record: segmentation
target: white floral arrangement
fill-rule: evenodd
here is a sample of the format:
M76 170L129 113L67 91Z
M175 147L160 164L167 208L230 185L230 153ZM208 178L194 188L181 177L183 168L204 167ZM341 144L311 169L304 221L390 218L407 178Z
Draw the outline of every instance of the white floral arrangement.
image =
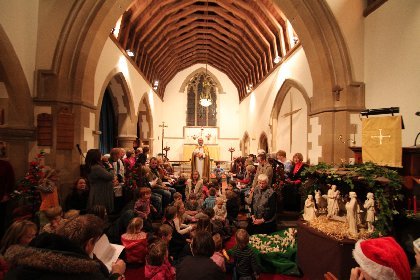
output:
M250 238L250 242L251 246L258 250L261 254L272 253L286 253L287 249L292 248L296 246L296 236L297 230L294 228L290 228L284 231L284 237L279 234L271 234L273 235L262 234L252 235Z

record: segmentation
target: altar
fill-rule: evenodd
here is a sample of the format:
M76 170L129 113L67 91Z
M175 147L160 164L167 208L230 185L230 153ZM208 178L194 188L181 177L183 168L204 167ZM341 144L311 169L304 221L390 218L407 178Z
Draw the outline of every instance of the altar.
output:
M183 147L183 155L182 159L185 161L190 161L194 150L198 142L198 138L202 138L204 141L204 145L208 148L210 156L210 160L214 161L218 161L220 157L220 150L219 146L217 142L219 135L219 127L209 127L189 126L185 126L183 129L184 144Z
M220 152L220 147L216 144L212 144L210 145L206 145L207 149L208 148L210 156L210 159L214 161L218 161L219 160ZM183 160L186 161L190 161L192 156L192 154L196 146L196 144L184 144L183 147Z

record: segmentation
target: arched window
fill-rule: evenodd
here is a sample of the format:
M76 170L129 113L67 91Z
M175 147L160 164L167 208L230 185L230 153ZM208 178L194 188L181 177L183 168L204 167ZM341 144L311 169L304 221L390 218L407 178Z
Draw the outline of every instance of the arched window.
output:
M216 88L214 80L208 75L204 72L200 72L193 76L189 82L187 88L188 91L187 96L187 109L186 126L217 126L217 101ZM206 80L209 85L210 89L209 90L212 103L210 106L206 107L200 105L200 96L203 91L203 85Z

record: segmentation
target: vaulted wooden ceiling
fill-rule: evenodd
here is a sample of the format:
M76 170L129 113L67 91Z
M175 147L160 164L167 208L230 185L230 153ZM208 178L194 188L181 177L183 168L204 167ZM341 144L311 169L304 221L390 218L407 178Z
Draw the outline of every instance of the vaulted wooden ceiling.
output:
M290 36L296 36L287 32L286 19L277 6L270 0L155 0L149 1L135 0L124 14L122 18L118 40L123 48L132 50L134 54L133 60L152 85L158 79L159 85L156 91L163 98L166 86L177 73L195 64L200 63L211 65L226 74L233 82L238 89L240 101L249 94L249 84L255 87L264 80L276 65L273 60L278 56L284 57L291 51Z

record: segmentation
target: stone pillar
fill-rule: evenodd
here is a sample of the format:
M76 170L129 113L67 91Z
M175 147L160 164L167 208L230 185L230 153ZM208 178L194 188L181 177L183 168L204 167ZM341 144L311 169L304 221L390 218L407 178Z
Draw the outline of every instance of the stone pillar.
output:
M133 141L134 141L138 138L134 135L119 135L118 138L118 147L124 148L127 149L133 149Z

